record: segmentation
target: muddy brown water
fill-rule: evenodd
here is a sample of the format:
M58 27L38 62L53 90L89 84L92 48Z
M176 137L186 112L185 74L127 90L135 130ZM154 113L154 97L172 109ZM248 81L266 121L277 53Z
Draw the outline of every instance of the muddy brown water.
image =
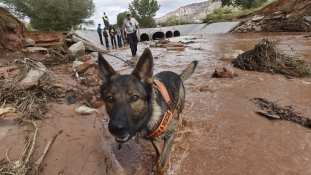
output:
M309 33L247 33L241 34L210 35L194 40L196 42L188 45L195 49L200 46L201 50L194 50L188 47L183 52L169 51L163 48L151 48L154 58L154 73L166 70L170 70L179 73L193 60L199 60L199 64L194 74L185 82L186 92L186 103L183 116L186 120L185 125L179 132L174 142L170 159L169 175L187 175L191 174L200 175L233 175L250 174L261 175L265 174L278 175L298 174L305 175L311 174L311 130L292 122L279 120L270 120L255 113L259 108L252 103L249 99L259 97L297 107L303 116L311 118L311 78L287 78L283 75L246 71L234 68L239 77L223 79L214 79L210 77L217 66L231 66L230 62L220 61L221 56L233 50L250 50L265 37L279 41L279 47L288 53L293 50L298 54L306 57L311 62L311 38L303 38ZM39 126L48 125L42 132L47 131L48 135L42 134L43 141L61 129L65 131L58 137L52 147L51 154L47 156L43 162L44 166L41 174L117 174L124 169L125 174L134 174L143 175L153 174L156 156L151 143L144 141L139 145L132 140L128 144L124 144L121 150L117 149L115 142L106 129L107 119L104 108L100 108L100 115L82 116L73 113L73 106L67 107L55 105L49 119ZM129 73L133 70L116 58L106 55L106 59L118 70L122 73ZM131 59L130 49L119 50L111 50L110 53L127 60ZM12 121L6 119L0 126L4 128L12 127ZM9 147L10 143L0 144L1 155ZM10 129L11 136L22 140L17 131ZM145 44L140 43L138 50L139 56L143 51ZM65 82L71 76L58 75L62 77L59 82ZM179 41L190 37L181 37L169 39L173 41ZM11 153L12 159L17 156L12 153L18 149L12 146ZM0 134L0 139L4 141L7 136ZM105 127L100 126L103 118ZM15 141L11 143L19 143Z

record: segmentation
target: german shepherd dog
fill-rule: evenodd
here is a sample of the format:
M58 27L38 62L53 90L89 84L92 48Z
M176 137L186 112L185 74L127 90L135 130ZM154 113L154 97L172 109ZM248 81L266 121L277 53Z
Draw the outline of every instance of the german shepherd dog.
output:
M185 91L183 83L194 71L198 63L197 61L193 61L180 75L170 71L163 71L153 76L153 57L149 48L146 48L140 58L135 68L131 74L122 75L118 74L106 60L99 53L98 61L99 73L98 71L100 90L101 96L105 102L106 111L110 118L108 125L109 132L114 136L116 141L120 144L125 143L132 139L134 136L151 141L157 155L156 170L157 174L166 174L169 156L173 141L176 135L178 129L177 124L173 119L168 125L165 131L153 138L146 137L158 127L165 112L171 108L172 113L176 108L178 116L178 122L180 126L182 123L182 118L181 114L184 107L185 95ZM168 105L165 100L160 91L155 87L154 80L157 80L164 85L171 100L171 105ZM159 141L164 140L164 150L160 149Z

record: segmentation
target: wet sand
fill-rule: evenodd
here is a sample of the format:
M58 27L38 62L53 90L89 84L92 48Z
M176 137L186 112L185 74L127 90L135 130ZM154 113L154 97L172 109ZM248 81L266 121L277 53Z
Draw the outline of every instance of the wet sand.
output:
M155 62L154 73L166 70L170 70L179 73L193 60L199 60L199 64L194 74L185 82L186 94L186 103L183 115L187 122L185 126L180 130L174 142L168 171L169 175L180 175L197 174L202 175L253 174L257 175L268 174L299 174L306 175L311 174L311 133L309 129L292 122L279 120L270 120L255 113L259 108L249 100L256 97L265 98L272 101L278 101L284 105L293 104L299 109L304 117L310 117L311 103L311 78L287 78L283 75L245 71L233 67L239 77L223 79L214 79L210 77L217 66L227 66L232 67L230 63L220 60L223 54L239 49L245 51L252 49L264 37L279 41L279 47L289 53L294 50L299 54L307 57L311 62L311 38L303 38L308 33L248 33L246 34L214 35L204 36L188 46L201 47L201 50L193 50L187 47L184 52L168 51L164 48L151 48ZM123 168L125 174L135 174L142 175L153 174L156 156L151 143L145 141L139 146L132 140L120 150L117 150L117 146L106 128L108 118L103 107L99 109L100 113L87 116L78 115L74 111L74 105L70 106L60 103L53 106L47 115L48 119L39 122L40 130L40 135L33 158L37 159L41 154L47 140L61 130L64 130L56 139L47 155L43 161L41 174L120 174ZM25 142L25 132L32 127L18 127L17 122L11 118L7 118L0 123L0 159L6 159L5 152L11 146L9 153L11 160L17 159ZM132 69L119 60L109 55L104 56L121 73L130 73ZM75 83L69 73L58 71L54 71L60 83ZM129 49L110 50L110 53L126 60L131 60L131 54ZM140 42L137 54L141 55L145 46ZM187 37L171 38L176 42ZM199 91L203 86L208 91ZM104 119L104 128L101 123Z

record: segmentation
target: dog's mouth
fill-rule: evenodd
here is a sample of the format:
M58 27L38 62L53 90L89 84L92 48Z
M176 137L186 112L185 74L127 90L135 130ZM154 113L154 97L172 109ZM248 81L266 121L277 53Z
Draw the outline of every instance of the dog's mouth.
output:
M124 143L130 140L132 137L130 137L130 134L125 137L115 137L116 141L119 143Z

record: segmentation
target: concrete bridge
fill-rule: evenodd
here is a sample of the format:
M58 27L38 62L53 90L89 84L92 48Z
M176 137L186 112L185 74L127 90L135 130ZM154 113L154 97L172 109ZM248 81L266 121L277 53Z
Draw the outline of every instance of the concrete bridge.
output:
M226 33L230 31L238 25L239 25L239 22L220 22L218 23L213 23L208 25L206 24L193 24L181 25L165 27L149 28L145 28L141 29L140 33L141 35L139 36L141 41L150 41L158 39L170 38L174 37L183 36L193 36L197 35L216 34ZM100 45L99 38L99 37L96 30L78 30L73 33L75 33L75 37L76 41L81 40L85 42L92 43L92 45L96 45L101 50L106 50L105 46Z

